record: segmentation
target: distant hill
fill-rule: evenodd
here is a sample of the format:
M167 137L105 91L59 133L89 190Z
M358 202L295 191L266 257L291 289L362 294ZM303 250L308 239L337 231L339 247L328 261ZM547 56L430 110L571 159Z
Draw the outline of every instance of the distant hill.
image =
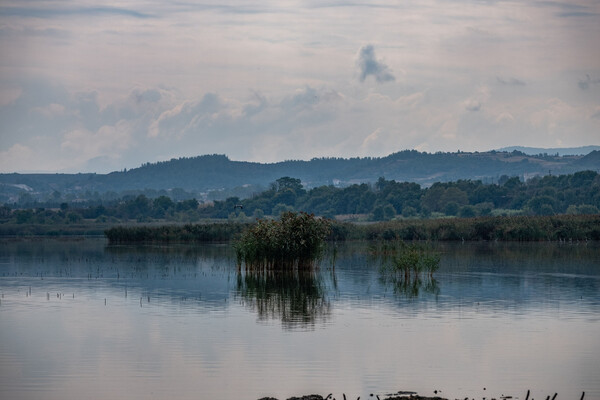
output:
M49 199L52 195L57 197L86 198L109 192L121 193L126 191L147 190L161 191L178 188L193 194L199 198L208 191L225 190L247 186L266 187L280 177L288 176L300 179L306 187L329 185L343 186L355 183L374 182L380 177L390 180L415 182L425 186L436 182L455 181L461 179L481 180L490 183L503 175L516 176L526 179L537 175L556 174L567 174L588 169L600 172L600 151L596 150L584 156L528 155L520 151L505 152L493 151L488 152L426 153L413 150L405 150L385 157L371 158L316 158L309 161L285 161L268 164L230 160L226 155L205 155L196 157L173 159L169 161L145 164L138 168L105 174L0 174L0 203L13 202L20 196Z
M594 151L600 151L600 146L587 146L568 148L540 148L517 146L510 147L504 147L495 151L506 152L519 151L528 155L535 155L544 154L555 155L557 154L561 156L572 155L586 155Z

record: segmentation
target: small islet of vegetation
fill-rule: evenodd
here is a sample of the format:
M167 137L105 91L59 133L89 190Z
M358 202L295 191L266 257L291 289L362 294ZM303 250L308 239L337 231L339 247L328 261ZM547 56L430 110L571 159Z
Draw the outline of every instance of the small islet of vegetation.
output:
M312 269L323 253L326 240L330 233L330 220L318 218L311 214L303 213L284 212L278 220L260 220L255 224L249 227L234 244L239 267L244 265L246 270L287 269Z

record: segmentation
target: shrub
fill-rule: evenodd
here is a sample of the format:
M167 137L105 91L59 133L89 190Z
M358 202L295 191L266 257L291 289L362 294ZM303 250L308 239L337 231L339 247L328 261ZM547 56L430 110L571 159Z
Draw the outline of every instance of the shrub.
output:
M296 213L287 211L282 214L280 220L260 220L244 232L239 240L234 243L238 261L238 266L245 264L246 270L285 269L311 269L322 254L325 245L325 241L331 231L331 225L329 220L317 218L313 215L302 212Z

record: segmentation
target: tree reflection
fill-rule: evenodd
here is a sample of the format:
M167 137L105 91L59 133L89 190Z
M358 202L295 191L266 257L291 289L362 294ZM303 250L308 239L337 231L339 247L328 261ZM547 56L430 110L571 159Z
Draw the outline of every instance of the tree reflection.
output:
M418 276L406 279L404 275L395 274L382 270L380 275L379 282L385 287L391 287L394 294L403 297L410 299L418 298L421 293L431 294L437 297L440 293L440 288L437 280L429 275L422 278Z
M298 327L305 328L314 326L317 321L325 322L331 314L331 305L326 296L326 291L321 278L314 270L305 271L266 270L262 271L240 271L237 276L237 293L243 303L257 312L260 320L281 319L284 328L292 329Z

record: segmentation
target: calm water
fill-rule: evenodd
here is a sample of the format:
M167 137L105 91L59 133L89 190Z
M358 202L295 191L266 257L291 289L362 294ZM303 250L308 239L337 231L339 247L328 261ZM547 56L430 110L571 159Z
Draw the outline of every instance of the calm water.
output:
M596 244L441 244L442 264L433 281L424 279L420 285L406 287L383 276L360 244L339 247L334 269L328 256L316 274L238 275L228 246L108 247L100 238L75 241L0 241L0 399L257 399L263 396L287 397L313 393L366 398L372 393L381 395L407 389L427 396L440 389L444 397L490 398L508 394L523 399L528 388L536 399L558 392L558 399L579 399L583 390L587 399L600 399L600 247Z

